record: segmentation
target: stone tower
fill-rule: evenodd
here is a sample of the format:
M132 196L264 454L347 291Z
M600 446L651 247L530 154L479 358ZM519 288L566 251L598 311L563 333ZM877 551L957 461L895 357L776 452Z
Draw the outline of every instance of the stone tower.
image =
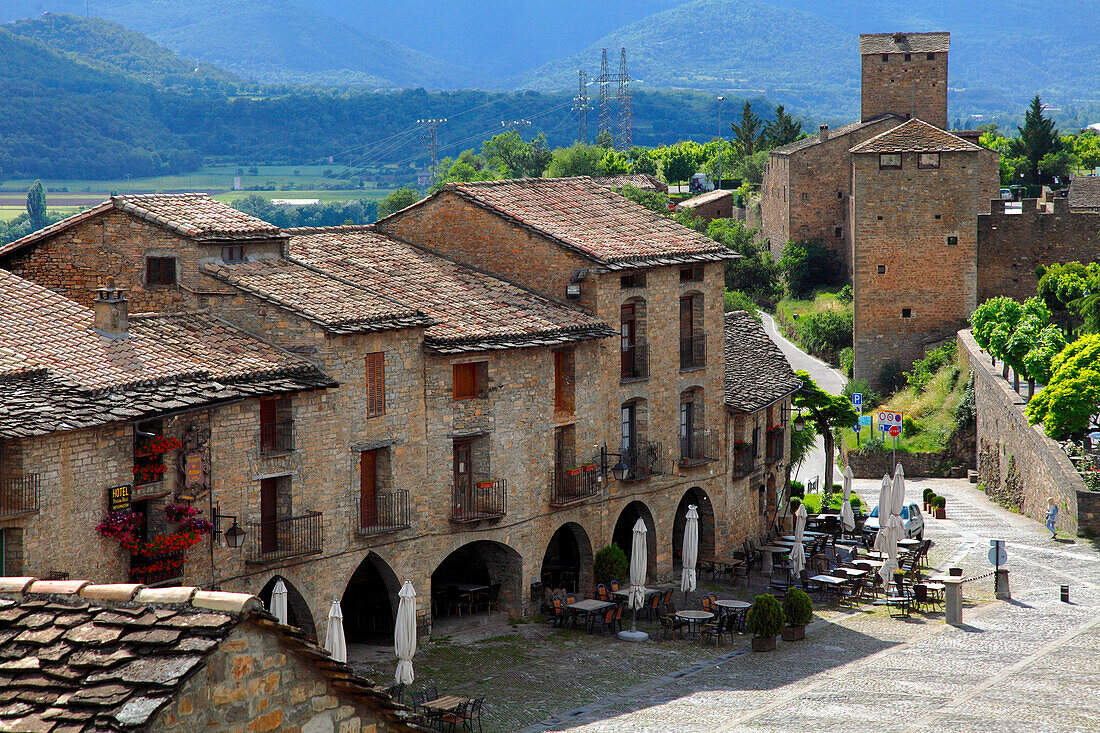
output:
M860 34L861 76L861 120L866 121L886 113L893 113L905 118L917 118L943 129L947 129L947 103L948 57L950 34L946 32L920 33Z

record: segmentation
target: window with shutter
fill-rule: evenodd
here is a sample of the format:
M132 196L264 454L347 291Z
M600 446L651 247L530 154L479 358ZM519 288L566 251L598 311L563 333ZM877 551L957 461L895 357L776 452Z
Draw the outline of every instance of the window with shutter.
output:
M488 389L488 362L453 364L453 400L459 400L487 397Z
M554 353L555 379L555 410L571 413L574 411L574 393L575 373L574 350L561 350Z
M365 365L367 408L367 417L382 416L385 412L385 386L384 363L384 352L376 352L365 355Z

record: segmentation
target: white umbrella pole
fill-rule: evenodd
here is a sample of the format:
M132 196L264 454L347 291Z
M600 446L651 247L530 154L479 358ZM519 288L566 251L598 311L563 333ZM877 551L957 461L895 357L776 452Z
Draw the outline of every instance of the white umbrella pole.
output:
M628 641L644 641L649 638L647 633L636 631L636 618L637 610L644 603L647 562L648 555L647 548L647 527L640 517L632 529L632 548L630 564L630 577L631 585L628 601L632 609L632 619L631 630L619 632L618 638Z

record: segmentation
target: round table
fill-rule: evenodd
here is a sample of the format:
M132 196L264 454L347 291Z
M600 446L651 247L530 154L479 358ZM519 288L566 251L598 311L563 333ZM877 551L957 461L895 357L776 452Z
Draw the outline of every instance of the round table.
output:
M699 624L714 618L714 614L708 611L696 610L684 610L676 612L677 617L688 622L689 633L697 633L696 629Z
M715 600L715 605L721 608L732 610L739 610L751 608L751 603L738 600Z

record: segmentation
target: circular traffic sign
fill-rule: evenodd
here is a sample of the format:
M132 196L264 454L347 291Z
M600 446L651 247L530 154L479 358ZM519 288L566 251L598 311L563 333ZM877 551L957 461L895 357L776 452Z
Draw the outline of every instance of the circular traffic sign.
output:
M898 426L895 425L890 427L889 434L893 437L897 437L900 435L901 431Z
M988 553L989 562L997 566L1003 565L1007 563L1007 553L1003 547L992 547Z

